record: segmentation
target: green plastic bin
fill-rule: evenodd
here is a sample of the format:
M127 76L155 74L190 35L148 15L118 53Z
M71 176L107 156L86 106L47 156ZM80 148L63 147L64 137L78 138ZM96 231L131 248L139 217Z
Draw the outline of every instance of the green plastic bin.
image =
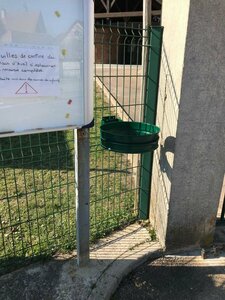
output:
M158 143L160 128L154 125L146 123L138 122L125 122L113 116L103 117L102 124L100 128L101 136L101 144L103 148L108 149L112 151L123 153L141 153L153 151L158 148Z

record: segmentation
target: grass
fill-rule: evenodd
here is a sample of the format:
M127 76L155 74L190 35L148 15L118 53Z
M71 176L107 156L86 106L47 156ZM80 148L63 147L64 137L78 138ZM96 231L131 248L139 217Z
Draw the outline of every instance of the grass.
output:
M57 252L66 252L76 248L75 207L74 157L74 138L73 131L60 132L46 133L0 139L0 273L23 264L32 258L47 257ZM91 215L91 242L103 236L122 225L133 220L136 216L134 205L138 190L134 185L132 174L134 165L125 155L103 150L99 144L100 140L100 133L99 129L102 116L114 113L108 108L102 96L101 91L97 90L96 94L95 117L95 126L91 129L90 136L91 153L90 158L90 185L91 203L90 207Z

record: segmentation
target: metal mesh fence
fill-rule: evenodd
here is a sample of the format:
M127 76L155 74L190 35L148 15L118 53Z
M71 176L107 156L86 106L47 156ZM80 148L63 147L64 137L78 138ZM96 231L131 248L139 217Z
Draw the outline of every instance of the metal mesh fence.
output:
M59 132L46 133L15 137L4 138L0 140L0 240L0 259L1 265L0 269L21 264L33 257L43 256L47 256L61 250L73 249L75 244L75 211L73 148L73 131Z
M20 266L33 259L50 256L57 252L69 251L76 248L75 204L74 153L74 135L72 130L68 131L44 133L14 137L0 138L0 274ZM147 39L147 33L136 24L113 24L109 25L95 25L95 89L94 93L95 103L95 125L90 131L90 184L91 204L90 208L91 218L91 241L103 236L113 230L136 219L138 214L139 176L139 156L117 153L102 149L100 145L100 124L103 116L114 115L124 120L140 120L143 113L142 95L145 78L145 71L142 65L144 47L148 47Z
M95 120L96 124L91 133L91 159L95 159L91 163L91 188L94 187L96 191L95 196L91 201L94 214L92 214L92 228L97 235L101 232L106 232L133 220L138 216L139 176L140 159L139 155L133 155L123 154L102 150L99 144L100 136L99 128L102 117L112 115L123 120L134 121L138 121L142 118L144 104L142 100L143 90L145 79L145 69L142 64L143 49L148 47L147 38L147 31L142 30L140 24L129 24L116 23L107 25L101 24L96 24L95 29L95 92L96 96L95 115Z

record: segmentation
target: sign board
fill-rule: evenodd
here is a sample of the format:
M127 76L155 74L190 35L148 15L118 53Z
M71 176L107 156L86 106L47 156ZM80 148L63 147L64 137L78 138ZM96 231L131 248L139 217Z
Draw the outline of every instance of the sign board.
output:
M75 128L80 128L91 123L93 119L93 23L94 17L93 0L15 0L1 0L0 17L0 137L27 133Z

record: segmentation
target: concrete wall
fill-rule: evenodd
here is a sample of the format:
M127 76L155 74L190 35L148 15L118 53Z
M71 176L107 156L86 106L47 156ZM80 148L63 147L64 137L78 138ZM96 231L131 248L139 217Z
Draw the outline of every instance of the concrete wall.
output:
M158 108L158 124L162 127L161 147L155 156L151 209L150 218L156 228L161 241L169 248L180 248L197 244L207 245L212 242L219 200L225 168L225 91L224 87L225 73L225 31L221 29L225 14L225 2L221 0L214 1L194 0L163 0L162 24L165 28L164 37L164 57L167 57L167 64L168 70L162 66L161 74L159 103Z
M176 0L164 0L162 11L162 26L164 26L162 58L160 76L157 115L157 125L159 125L161 130L160 139L160 146L154 155L153 176L151 197L150 218L151 222L156 229L161 243L164 244L166 235L167 225L167 219L171 186L172 174L174 155L175 141L177 126L181 88L186 40L187 27L189 12L189 0L184 1Z

